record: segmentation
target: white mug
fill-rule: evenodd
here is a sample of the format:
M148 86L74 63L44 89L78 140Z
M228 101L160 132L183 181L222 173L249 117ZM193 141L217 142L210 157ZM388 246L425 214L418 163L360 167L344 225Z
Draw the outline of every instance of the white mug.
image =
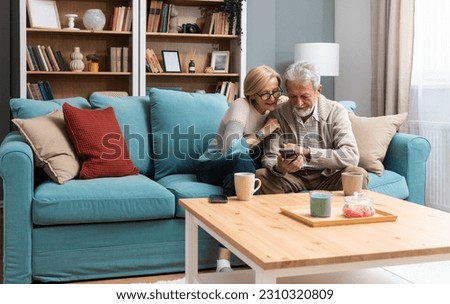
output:
M240 172L234 174L234 183L237 196L238 200L246 201L251 200L253 195L261 186L261 181L259 178L255 178L255 174L248 172ZM257 185L255 186L255 181Z
M351 196L356 192L361 192L362 190L363 179L363 175L358 173L353 173L345 172L341 174L344 194L346 196Z

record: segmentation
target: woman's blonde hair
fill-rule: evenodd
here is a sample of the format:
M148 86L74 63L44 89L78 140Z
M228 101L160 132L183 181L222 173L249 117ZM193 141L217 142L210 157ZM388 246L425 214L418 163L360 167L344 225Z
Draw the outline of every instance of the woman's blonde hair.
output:
M261 65L251 69L247 74L244 81L244 95L249 101L251 96L258 93L262 91L267 83L274 78L276 78L279 86L281 86L282 81L281 77L278 72L271 68L265 65Z

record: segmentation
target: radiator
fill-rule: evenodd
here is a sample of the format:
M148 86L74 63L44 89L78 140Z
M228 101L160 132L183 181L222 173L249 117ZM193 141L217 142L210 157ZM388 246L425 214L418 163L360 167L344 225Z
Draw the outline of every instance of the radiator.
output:
M446 122L426 122L410 121L410 133L420 135L428 139L431 145L431 152L427 164L426 191L426 205L438 209L450 212L450 162L449 158L450 146L450 123Z

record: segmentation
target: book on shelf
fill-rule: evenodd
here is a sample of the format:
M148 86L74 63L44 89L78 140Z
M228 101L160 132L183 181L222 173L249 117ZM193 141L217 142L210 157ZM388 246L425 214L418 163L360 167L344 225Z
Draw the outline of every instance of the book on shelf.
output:
M129 59L128 61L129 55L129 48L127 47L123 47L122 50L122 61L121 59L122 67L122 72L128 72L129 70Z
M215 92L223 95L226 96L228 102L231 102L238 98L239 88L239 84L238 82L226 81L219 81L216 86L216 88Z
M61 70L55 57L55 55L53 51L51 46L47 46L45 49L49 59L52 67L54 71L61 71Z
M172 11L172 4L163 2L164 1L153 0L155 1L150 1L149 5L147 23L147 32L160 32L165 33L169 32L169 26L170 18Z
M130 6L126 7L126 11L124 19L124 24L123 31L131 31L132 19L132 8L133 7Z
M119 7L114 7L113 10L111 17L111 23L110 21L112 31L131 31L132 23L132 7L130 6L121 6Z
M205 22L203 26L202 33L205 34L211 34L213 33L215 18L215 14L208 14L205 18Z
M26 54L27 58L27 66L29 71L56 71L56 72L68 70L60 51L56 51L50 46L36 45L38 46L27 46Z
M231 28L230 26L229 15L224 12L216 12L206 16L205 23L203 27L202 33L206 34L227 35L227 34L232 35L236 35L236 23L234 19Z
M48 71L54 71L54 69L52 65L49 57L45 46L43 45L41 45L41 52L44 58L45 62L47 66Z
M117 31L122 31L124 15L125 11L125 7L124 6L120 6L118 12L119 10L118 14L117 23L115 29Z
M171 5L167 3L163 3L163 7L161 13L160 20L159 18L158 32L160 32L164 33L168 31L168 22L170 17Z
M50 69L47 63L47 61L45 57L43 52L42 47L41 45L37 45L37 52L39 56L41 59L43 70L44 71L50 71Z
M36 63L36 70L39 71L46 71L45 66L43 62L43 58L42 58L37 46L30 46L30 51L32 55L33 58L34 56Z
M164 71L153 49L149 48L147 48L146 51L146 61L150 69L150 71L148 72L155 73L163 73Z
M37 66L32 58L29 47L27 47L26 50L26 55L27 67L29 71L35 71Z
M63 71L68 71L68 66L67 66L63 57L61 51L57 50L56 52L55 50L55 56L59 66L62 72Z
M122 72L122 47L115 47L116 55L115 59L116 58L115 62L116 66L116 72Z
M27 82L27 98L44 101L46 100L50 100L54 99L53 91L49 81L38 81L34 83Z
M159 25L163 7L163 1L155 0L151 0L149 6L150 4L149 10L147 24L147 32L158 32Z
M108 70L111 72L128 72L129 70L129 48L127 47L110 47L107 49L108 65Z

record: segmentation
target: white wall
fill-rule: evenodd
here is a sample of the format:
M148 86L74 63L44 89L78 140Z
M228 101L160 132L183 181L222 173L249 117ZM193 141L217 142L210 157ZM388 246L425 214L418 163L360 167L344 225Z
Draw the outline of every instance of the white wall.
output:
M335 100L352 100L358 103L356 113L360 116L371 116L370 106L371 92L371 37L370 30L371 26L370 9L370 0L335 0L335 42L340 43L340 75L335 78Z

